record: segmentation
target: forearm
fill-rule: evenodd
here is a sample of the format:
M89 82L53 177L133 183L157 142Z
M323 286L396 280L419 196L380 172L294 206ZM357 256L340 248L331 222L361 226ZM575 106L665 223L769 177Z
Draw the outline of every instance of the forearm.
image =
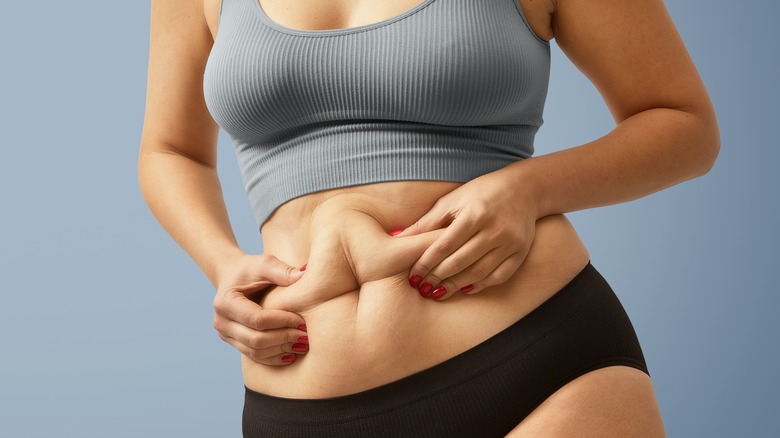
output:
M719 151L719 134L714 116L705 117L674 109L658 108L638 113L624 120L610 133L596 140L583 145L517 162L505 168L513 179L513 187L533 192L537 199L538 217L631 201L707 173L712 166Z
M155 217L169 235L192 257L212 283L216 286L222 271L228 266L231 260L244 254L239 247L232 231L226 209L216 169L177 153L158 150L142 151L139 160L139 182L144 199Z

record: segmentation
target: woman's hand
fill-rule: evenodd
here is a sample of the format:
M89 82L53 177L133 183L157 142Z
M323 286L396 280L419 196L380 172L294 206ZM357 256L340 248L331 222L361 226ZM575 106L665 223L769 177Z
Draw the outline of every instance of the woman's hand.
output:
M444 231L413 265L410 272L410 285L418 289L422 296L440 300L446 299L459 291L466 294L476 293L490 286L501 284L508 280L522 264L529 252L535 231L535 223L538 218L538 197L533 189L517 183L518 179L514 172L514 166L510 165L504 169L481 176L461 186L440 198L431 209L415 223L396 236L401 237L413 235L444 227Z
M296 313L281 310L265 309L252 300L251 296L275 285L288 286L299 280L302 276L303 270L287 265L271 255L246 255L231 261L231 267L219 281L214 302L215 315L213 324L220 338L254 361L265 365L284 365L294 362L297 354L302 354L308 352L308 341L304 319Z

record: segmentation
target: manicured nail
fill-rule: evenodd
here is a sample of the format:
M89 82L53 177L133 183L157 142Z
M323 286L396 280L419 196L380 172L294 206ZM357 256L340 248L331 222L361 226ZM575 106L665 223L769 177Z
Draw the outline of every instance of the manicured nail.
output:
M433 287L430 283L426 282L420 286L419 291L420 295L424 297L425 297L429 296Z
M306 344L300 343L295 343L291 348L293 352L300 353L304 353L308 351L308 347Z
M297 328L302 331L305 332L307 332L307 328L306 324L300 324Z
M309 343L308 336L301 336L297 339L298 343L304 344L308 344Z
M397 229L390 232L389 233L390 236L395 236L403 232L405 230L401 229Z
M445 287L441 286L439 286L439 287L433 290L431 294L432 298L434 299L438 299L446 295L447 291Z
M474 289L474 285L472 283L461 288L460 291L465 294L466 294Z
M287 363L291 363L295 361L295 355L293 354L286 354L288 355L283 355L281 358L282 362Z
M307 264L305 264L298 269L302 272L306 270Z
M411 278L410 277L409 283L412 287L417 288L422 280L422 277L419 275L414 274Z

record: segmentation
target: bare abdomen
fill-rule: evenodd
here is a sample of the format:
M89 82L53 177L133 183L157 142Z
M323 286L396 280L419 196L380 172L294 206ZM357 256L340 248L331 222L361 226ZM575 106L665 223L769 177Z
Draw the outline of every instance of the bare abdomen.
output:
M469 349L517 321L562 288L587 264L590 256L569 221L561 214L538 219L534 240L526 260L508 282L469 296L458 294L443 302L422 298L408 283L408 270L441 231L403 238L393 238L386 233L392 229L408 226L425 213L439 197L454 187L451 183L419 182L388 183L310 195L285 205L272 219L289 228L277 227L270 221L263 230L265 251L291 264L308 262L308 266L303 278L290 287L273 289L260 300L262 306L293 311L302 315L307 322L311 350L291 365L280 367L260 365L246 358L242 359L245 383L251 390L280 397L299 398L321 398L350 394L388 383L430 367Z

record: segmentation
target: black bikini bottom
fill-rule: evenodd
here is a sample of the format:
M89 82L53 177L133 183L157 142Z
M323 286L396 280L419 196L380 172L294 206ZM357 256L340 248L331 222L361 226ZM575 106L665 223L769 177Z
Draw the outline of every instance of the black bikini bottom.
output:
M596 369L613 365L630 366L649 374L633 327L621 304L608 283L590 263L555 295L514 324L480 344L438 365L382 386L350 395L324 399L289 399L265 395L246 388L243 416L243 434L247 437L503 437L555 391L579 376Z

